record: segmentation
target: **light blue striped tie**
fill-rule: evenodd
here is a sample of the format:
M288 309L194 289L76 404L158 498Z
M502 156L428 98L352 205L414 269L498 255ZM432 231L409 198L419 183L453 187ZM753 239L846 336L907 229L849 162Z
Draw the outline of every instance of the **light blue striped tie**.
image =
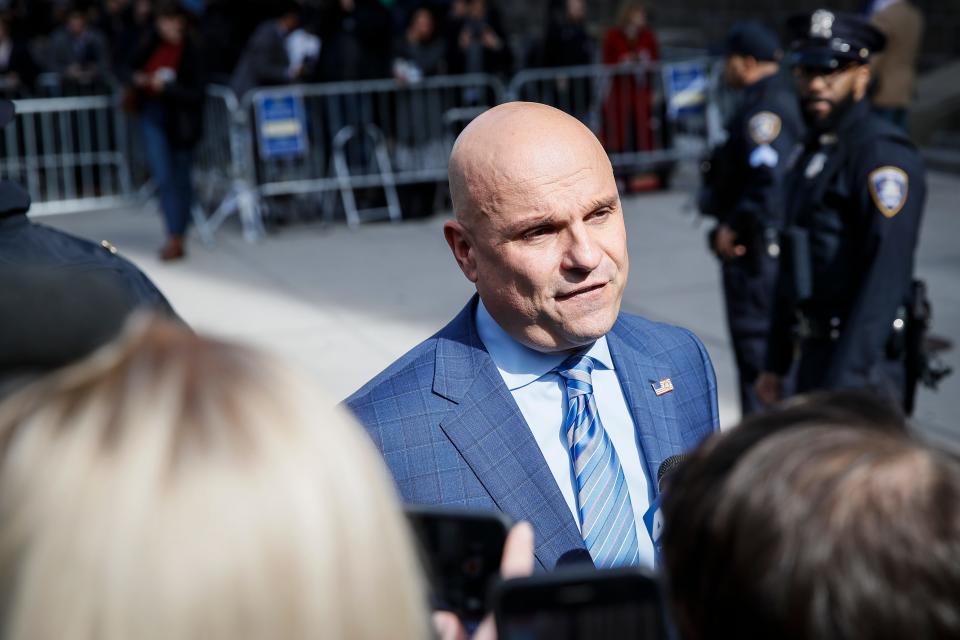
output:
M569 357L556 371L565 379L568 399L568 407L563 426L566 432L576 478L576 493L582 536L596 566L602 568L639 565L639 551L635 518L624 473L616 452L600 421L593 392L592 372L599 364L589 356L578 355Z

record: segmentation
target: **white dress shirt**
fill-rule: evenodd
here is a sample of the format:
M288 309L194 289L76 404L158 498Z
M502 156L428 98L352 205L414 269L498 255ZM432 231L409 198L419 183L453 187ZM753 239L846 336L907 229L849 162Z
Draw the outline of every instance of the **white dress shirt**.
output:
M480 337L515 400L541 451L567 503L575 523L580 527L576 501L575 474L563 422L567 406L566 383L560 375L553 371L570 353L542 353L520 344L501 328L479 301L476 314L476 325ZM618 379L605 337L601 337L584 353L602 364L592 372L593 391L600 419L619 457L629 491L636 524L641 564L651 568L655 565L653 545L642 519L650 504L649 482L641 461L636 429Z

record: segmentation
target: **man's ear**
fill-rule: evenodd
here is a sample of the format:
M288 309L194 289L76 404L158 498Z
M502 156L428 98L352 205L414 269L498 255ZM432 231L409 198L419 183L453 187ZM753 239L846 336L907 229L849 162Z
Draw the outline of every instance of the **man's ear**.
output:
M471 282L476 283L478 275L472 237L467 229L457 220L446 221L443 228L444 236L459 266L464 274Z
M855 72L853 90L855 99L859 101L866 97L872 76L870 66L866 64L861 64L856 68Z

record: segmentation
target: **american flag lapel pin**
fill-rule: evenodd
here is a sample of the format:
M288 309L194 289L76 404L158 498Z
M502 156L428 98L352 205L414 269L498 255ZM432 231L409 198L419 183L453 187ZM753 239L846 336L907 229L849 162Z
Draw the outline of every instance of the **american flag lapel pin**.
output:
M669 377L660 380L657 382L652 384L654 392L657 396L661 396L670 392L674 390L673 383Z

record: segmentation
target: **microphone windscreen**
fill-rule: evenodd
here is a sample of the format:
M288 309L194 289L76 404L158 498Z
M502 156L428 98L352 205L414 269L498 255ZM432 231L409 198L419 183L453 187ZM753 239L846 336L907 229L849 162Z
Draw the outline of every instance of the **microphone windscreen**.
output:
M657 481L658 487L662 492L664 484L663 480L684 462L687 457L687 454L676 454L664 459L657 471Z
M588 566L595 567L592 556L585 548L578 548L569 550L560 555L556 563L555 568L574 567L584 568Z

